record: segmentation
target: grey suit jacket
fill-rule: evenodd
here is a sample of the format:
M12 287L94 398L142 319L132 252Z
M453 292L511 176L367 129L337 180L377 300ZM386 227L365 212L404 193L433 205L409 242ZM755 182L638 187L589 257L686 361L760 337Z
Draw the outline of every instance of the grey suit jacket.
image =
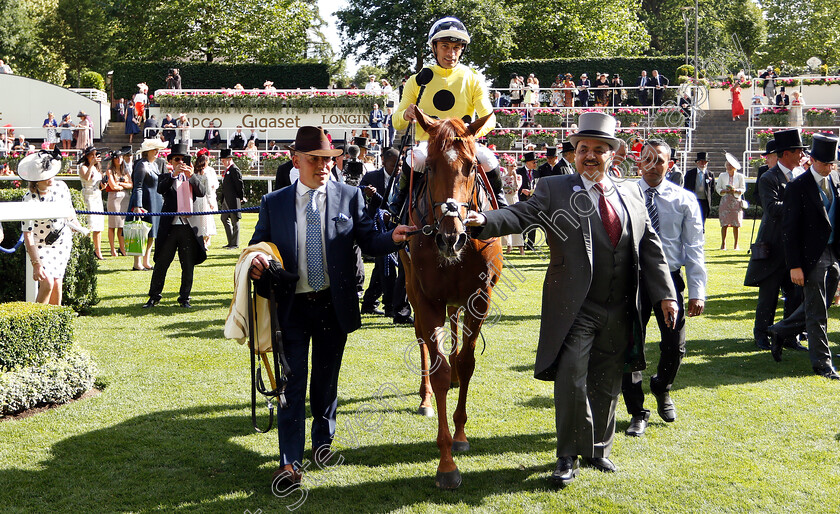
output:
M529 226L540 226L545 230L550 252L550 260L544 283L542 303L542 319L535 366L535 377L542 380L554 380L558 355L571 326L588 294L592 276L592 223L602 223L596 209L587 193L578 174L550 177L540 180L531 198L500 210L485 212L487 223L478 235L480 239L522 232ZM627 362L630 370L637 371L646 368L644 356L644 339L641 327L639 283L642 278L653 302L677 298L661 243L651 226L640 190L635 184L615 184L628 216L629 230L633 238L633 254L636 273L634 279L636 291L632 318L626 320L633 325L633 341L628 342Z

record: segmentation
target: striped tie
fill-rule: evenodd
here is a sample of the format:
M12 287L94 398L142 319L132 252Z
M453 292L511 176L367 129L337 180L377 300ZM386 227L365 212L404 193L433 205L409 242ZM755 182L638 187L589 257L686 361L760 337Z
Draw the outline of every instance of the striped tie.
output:
M648 188L646 191L646 206L648 211L652 226L657 234L659 234L660 228L660 223L658 209L655 202L655 198L658 193L656 189L652 188Z
M307 269L308 284L316 291L322 290L325 285L325 278L322 253L321 224L320 215L316 201L315 190L308 191L310 198L305 210L307 227L306 230L306 247Z

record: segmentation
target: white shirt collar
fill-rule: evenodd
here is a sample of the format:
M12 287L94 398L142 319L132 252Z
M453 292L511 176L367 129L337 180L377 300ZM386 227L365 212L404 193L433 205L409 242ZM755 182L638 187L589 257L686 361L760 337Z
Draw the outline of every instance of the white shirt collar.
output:
M299 180L297 180L296 191L298 196L303 196L308 194L312 189L305 185ZM326 193L326 184L325 184L314 190L320 193Z
M595 182L590 180L581 174L580 177L587 191L589 191L593 188L596 183L601 183L605 195L614 189L614 185L611 179L605 173L603 178L602 178L601 182Z
M821 175L811 166L809 170L812 174L817 184L821 189L822 185L822 180L824 179L828 179L830 175L824 177Z

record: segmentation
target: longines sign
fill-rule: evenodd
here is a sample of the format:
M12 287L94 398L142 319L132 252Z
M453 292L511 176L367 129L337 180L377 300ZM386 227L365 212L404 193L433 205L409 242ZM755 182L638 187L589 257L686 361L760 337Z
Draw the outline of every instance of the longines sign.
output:
M280 138L287 136L286 132L308 125L337 129L348 129L367 127L369 119L368 114L363 112L355 113L319 111L302 112L294 110L285 109L277 113L221 112L185 112L193 129L205 129L211 127L233 128L240 126L244 129L255 129L269 132L272 137ZM161 113L160 107L151 107L150 113L155 114L159 122L165 117L166 113ZM171 111L172 118L177 118L180 113Z

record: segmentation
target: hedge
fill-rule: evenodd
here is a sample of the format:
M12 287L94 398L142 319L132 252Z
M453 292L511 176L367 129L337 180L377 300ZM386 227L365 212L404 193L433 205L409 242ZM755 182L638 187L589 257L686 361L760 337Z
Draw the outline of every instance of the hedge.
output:
M95 259L91 237L74 232L70 258L63 282L63 304L72 308L78 312L87 312L91 306L96 305L99 301L97 290L97 276L98 264ZM0 255L0 302L25 300L25 283L24 279L26 254L22 245L19 250L10 255ZM17 222L3 223L5 235L3 246L9 249L17 242L21 233L21 225ZM25 182L21 181L22 188L14 189L0 189L0 201L20 201L27 191ZM74 209L84 210L85 206L80 192L70 187ZM80 224L86 224L88 218L84 215L79 215Z
M83 88L97 89L101 91L105 91L105 86L104 79L101 74L94 71L85 71L81 76L80 83L80 87Z
M115 98L131 98L137 91L137 83L145 82L149 87L150 93L166 87L165 79L170 68L178 68L182 79L182 87L186 89L210 89L231 88L238 83L247 89L261 89L266 80L272 80L276 89L317 88L327 88L330 80L329 65L325 63L269 64L232 64L212 62L174 62L170 61L152 62L135 62L125 61L116 63L113 68L113 84Z
M72 320L74 313L70 308L23 302L0 303L0 373L28 366L40 365L44 363L48 355L59 357L64 355L72 343Z
M67 353L60 357L51 357L42 364L0 374L0 415L9 415L40 406L64 403L80 396L93 387L98 370L95 364L88 355L71 348Z
M619 73L626 87L634 86L642 70L647 70L649 77L651 70L656 69L669 80L672 85L677 85L677 68L685 64L684 57L674 56L640 57L609 57L509 60L498 63L499 75L494 78L494 86L502 88L509 86L511 73L516 73L525 77L532 73L539 79L541 88L547 88L552 84L558 74L571 73L576 84L582 73L587 73L593 85L596 77L595 73L609 73L611 80L614 73Z

